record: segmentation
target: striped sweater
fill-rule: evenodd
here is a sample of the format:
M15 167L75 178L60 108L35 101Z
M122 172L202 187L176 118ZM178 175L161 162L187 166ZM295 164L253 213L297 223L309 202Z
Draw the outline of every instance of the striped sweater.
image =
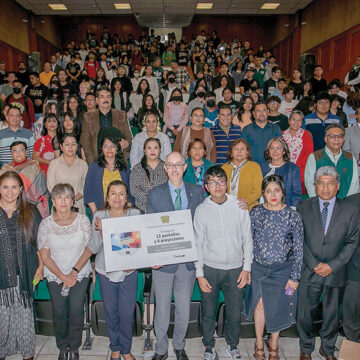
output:
M12 162L12 155L10 149L10 145L15 141L24 141L27 145L27 155L29 159L31 159L33 150L34 142L34 138L33 133L29 130L24 128L20 128L14 132L8 127L0 131L0 160L1 164L9 163Z
M215 127L211 128L215 139L216 145L216 165L222 165L227 163L227 153L231 142L241 137L241 127L231 124L228 134L221 128L218 123Z

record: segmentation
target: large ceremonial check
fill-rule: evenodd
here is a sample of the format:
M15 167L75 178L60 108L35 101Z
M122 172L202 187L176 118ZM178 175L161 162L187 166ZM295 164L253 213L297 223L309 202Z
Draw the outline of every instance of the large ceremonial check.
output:
M106 272L111 272L121 270L137 269L157 265L164 265L195 261L197 260L197 254L195 244L191 214L191 210L177 211L116 218L102 219L102 225Z

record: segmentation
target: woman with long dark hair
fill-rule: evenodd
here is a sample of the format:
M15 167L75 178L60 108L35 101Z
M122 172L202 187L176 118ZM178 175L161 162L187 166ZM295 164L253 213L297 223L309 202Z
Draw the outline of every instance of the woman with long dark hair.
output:
M309 97L313 98L314 97L314 93L312 87L312 85L310 81L304 81L302 87L297 97L299 99L301 99L305 97Z
M35 206L27 202L23 181L17 173L12 171L7 171L0 176L0 224L1 229L0 240L0 322L1 326L0 333L0 358L4 358L20 352L23 358L29 360L34 359L35 349L35 334L33 300L33 280L36 285L44 276L43 264L40 256L37 252L36 240L41 217Z
M104 303L105 321L110 342L111 360L118 360L122 357L125 360L135 360L135 357L131 354L132 338L132 323L134 310L136 301L137 285L137 271L132 270L122 271L106 272L104 250L104 243L102 233L102 219L116 218L129 216L140 215L140 210L128 208L128 190L126 185L120 180L115 180L109 183L105 192L105 207L95 213L92 225L92 231L88 247L91 252L96 255L95 262L95 268L99 282L101 295Z
M82 103L81 99L78 95L74 94L72 94L68 96L67 101L66 111L73 117L79 120L80 122L82 111Z
M142 161L133 167L130 176L130 193L135 199L135 206L143 213L145 213L146 207L146 201L148 192L154 187L165 183L168 179L164 169L164 162L159 158L161 150L161 143L159 139L155 138L147 138L143 147L144 154L141 160Z
M52 145L54 150L54 155L56 159L62 154L60 144L62 138L67 134L72 134L76 137L78 146L77 150L77 154L81 159L85 160L85 154L80 143L81 128L81 124L79 120L70 113L66 112L60 119L60 123L57 129L57 134L53 137L52 141Z
M95 89L99 89L102 86L109 86L110 84L108 80L106 78L105 70L101 67L97 69L96 74L95 85Z
M279 332L290 327L295 323L296 315L297 288L299 283L303 258L303 242L304 238L302 221L298 212L285 204L286 191L283 179L278 175L271 175L264 178L262 182L261 191L264 198L264 204L254 207L250 213L252 235L253 239L253 261L251 269L251 283L245 298L245 313L248 320L254 319L256 336L254 359L259 360L265 360L263 333L266 325L266 331L271 334L267 342L269 353L269 360L279 360L278 345Z
M122 89L122 84L120 79L118 78L114 78L111 83L112 103L112 108L114 108L118 110L122 110L126 112L130 111L131 105L128 93Z
M240 126L241 130L242 129L253 122L253 116L254 102L251 96L249 95L244 95L246 96L242 96L240 101L239 106L237 113L233 119L232 123L235 125Z
M130 97L130 101L132 105L135 114L137 114L142 105L143 97L150 93L151 93L149 84L147 80L146 79L142 79L139 83L138 87L136 90L136 92L131 94Z
M145 121L146 115L150 112L156 114L159 120L158 126L158 130L161 131L162 127L161 115L159 111L153 95L149 94L148 94L143 97L142 106L139 110L137 114L137 124L139 131L140 131L144 130L145 126Z
M46 178L37 161L31 160L27 157L27 144L22 141L15 141L10 145L10 149L12 157L12 162L10 163L4 164L0 171L0 176L7 171L13 171L19 174L24 184L24 188L27 198L30 203L35 205L43 218L49 215L48 191Z
M75 202L74 207L76 207L80 213L85 214L85 209L83 197L85 179L88 167L86 162L77 156L77 138L72 134L65 134L62 139L60 144L62 152L61 156L51 161L47 173L47 183L49 191L51 192L55 186L60 183L67 183L71 185L75 192Z
M300 99L300 96L303 89L303 84L302 74L300 70L301 69L294 69L293 71L292 78L289 84L289 86L294 87L295 99Z
M56 135L59 122L56 116L50 113L50 114L46 115L44 120L43 127L41 134L42 136L35 142L32 155L32 159L38 161L40 165L41 170L43 171L46 176L49 165L51 161L55 158L54 153L52 142L53 139Z
M144 143L147 138L155 138L159 139L161 144L161 148L160 159L165 160L167 156L171 151L171 144L168 136L159 130L159 120L156 114L152 112L148 112L145 116L144 130L136 135L133 140L130 153L130 163L132 168L140 162L143 157L143 149Z
M123 182L127 185L129 184L130 171L127 167L125 159L119 143L119 138L108 133L103 136L98 149L98 160L89 165L88 171L85 179L84 194L84 201L90 208L93 215L97 210L102 208L106 199L106 190L109 183L114 180L119 180Z

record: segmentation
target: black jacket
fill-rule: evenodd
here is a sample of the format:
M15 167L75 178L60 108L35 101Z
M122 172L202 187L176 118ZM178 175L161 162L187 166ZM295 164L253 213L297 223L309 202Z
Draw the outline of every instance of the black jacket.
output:
M346 277L346 267L358 246L360 231L359 211L353 206L344 200L336 199L331 219L326 235L324 235L324 231L321 220L319 198L313 197L298 204L297 208L302 218L304 226L304 255L301 276L301 281L313 283L320 283L332 287L341 287L345 285ZM327 263L331 268L333 272L326 277L321 277L314 272L314 269L320 262Z

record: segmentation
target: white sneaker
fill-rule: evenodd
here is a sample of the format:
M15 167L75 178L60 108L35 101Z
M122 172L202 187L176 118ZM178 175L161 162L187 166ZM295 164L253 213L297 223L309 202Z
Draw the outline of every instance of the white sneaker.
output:
M214 348L205 348L203 359L206 360L218 360L218 355Z
M230 357L234 360L239 360L241 359L241 355L237 346L236 347L231 345L227 345L227 351Z

